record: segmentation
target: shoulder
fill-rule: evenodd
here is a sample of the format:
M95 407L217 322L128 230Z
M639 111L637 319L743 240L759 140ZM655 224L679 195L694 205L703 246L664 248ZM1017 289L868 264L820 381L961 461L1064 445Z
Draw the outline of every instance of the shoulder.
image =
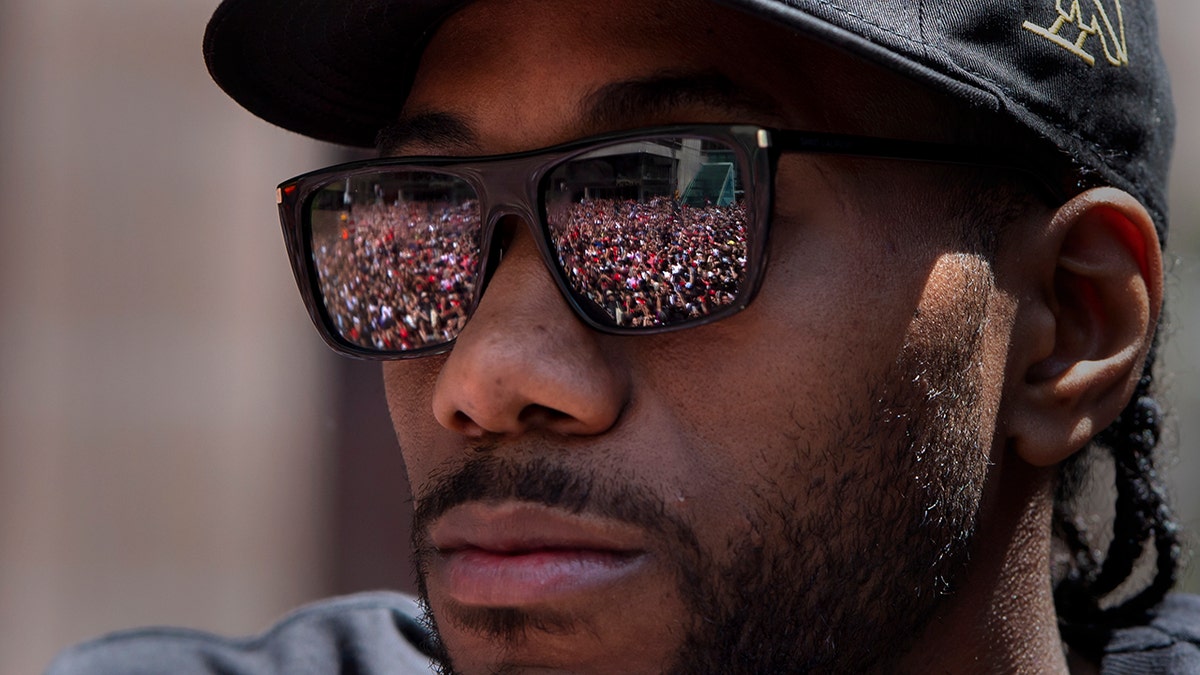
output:
M1146 624L1114 631L1106 647L1101 667L1101 675L1113 675L1157 673L1171 674L1200 673L1200 596L1181 594L1169 595L1155 610Z
M50 666L46 675L95 675L99 674L146 675L164 673L184 675L218 673L236 675L331 673L431 673L431 662L426 653L428 634L418 619L420 611L414 599L397 593L373 592L325 600L296 610L264 633L250 638L231 639L200 631L174 628L151 628L119 632L71 648L61 653Z

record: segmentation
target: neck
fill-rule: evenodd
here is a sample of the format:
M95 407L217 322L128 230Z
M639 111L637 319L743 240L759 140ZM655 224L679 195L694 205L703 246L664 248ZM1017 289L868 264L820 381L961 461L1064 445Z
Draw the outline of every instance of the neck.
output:
M975 545L968 569L957 592L943 606L902 661L900 671L915 673L1068 673L1068 669L1057 625L1050 569L1051 521L1055 470L1030 467L1008 455L1004 463L993 468L993 482L981 507Z

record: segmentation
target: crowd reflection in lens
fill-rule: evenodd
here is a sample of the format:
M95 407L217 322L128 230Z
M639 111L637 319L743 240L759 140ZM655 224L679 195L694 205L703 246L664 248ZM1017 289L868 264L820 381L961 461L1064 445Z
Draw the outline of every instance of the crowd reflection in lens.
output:
M314 256L324 303L340 335L352 343L367 348L390 351L411 350L452 340L466 321L479 265L479 213L477 201L469 199L460 203L403 202L396 204L353 205L346 211L324 213L325 224L318 223L321 214L314 213Z
M654 197L646 201L593 199L550 210L551 229L560 262L571 286L599 307L619 326L634 327L655 326L703 317L736 301L746 265L746 210L743 204L688 206L667 197Z
M324 304L339 334L351 343L370 349L401 352L454 340L467 319L479 270L479 209L475 199L459 203L404 202L393 204L351 205L347 210L314 212L313 252ZM551 241L570 287L606 312L617 325L629 327L654 326L703 317L736 300L746 263L746 212L742 204L689 206L664 196L647 200L589 199L551 209Z

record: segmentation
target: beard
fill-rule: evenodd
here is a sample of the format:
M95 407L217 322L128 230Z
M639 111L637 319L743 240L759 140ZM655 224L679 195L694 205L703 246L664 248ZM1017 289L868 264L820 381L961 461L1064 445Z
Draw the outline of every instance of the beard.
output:
M704 549L697 534L701 527L667 512L663 497L627 476L595 474L572 465L559 452L520 461L482 451L451 474L442 476L419 498L413 528L418 587L442 673L456 673L452 659L437 636L437 617L428 611L427 569L437 553L425 538L430 524L451 507L473 501L524 501L603 516L643 527L658 542L674 574L677 591L691 614L681 645L664 672L684 674L723 673L888 672L906 654L943 600L954 593L972 541L989 455L981 440L981 345L988 290L971 284L951 319L915 319L913 331L890 368L871 385L865 398L841 404L816 447L799 431L788 469L766 477L745 495L749 528L729 538L722 550ZM521 639L531 631L565 631L562 617L510 609L488 609L455 614L456 625L498 642Z

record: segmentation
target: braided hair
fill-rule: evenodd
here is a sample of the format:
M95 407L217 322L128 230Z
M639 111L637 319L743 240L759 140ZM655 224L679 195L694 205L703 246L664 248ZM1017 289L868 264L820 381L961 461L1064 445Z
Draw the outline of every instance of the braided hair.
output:
M1159 340L1156 334L1131 400L1116 420L1092 441L1091 446L1061 466L1052 522L1055 534L1066 549L1067 570L1055 587L1054 596L1062 635L1071 647L1085 654L1098 655L1113 629L1144 622L1148 611L1160 602L1175 583L1182 553L1178 526L1170 509L1163 481L1156 467L1154 454L1162 432L1162 411L1153 394L1153 371ZM1115 493L1115 508L1107 550L1101 555L1097 541L1104 533L1093 531L1078 504L1087 477L1097 475L1096 466L1102 458L1112 460L1113 480L1109 494ZM1153 572L1148 581L1130 591L1128 582L1144 558L1148 566L1151 547L1153 551Z

